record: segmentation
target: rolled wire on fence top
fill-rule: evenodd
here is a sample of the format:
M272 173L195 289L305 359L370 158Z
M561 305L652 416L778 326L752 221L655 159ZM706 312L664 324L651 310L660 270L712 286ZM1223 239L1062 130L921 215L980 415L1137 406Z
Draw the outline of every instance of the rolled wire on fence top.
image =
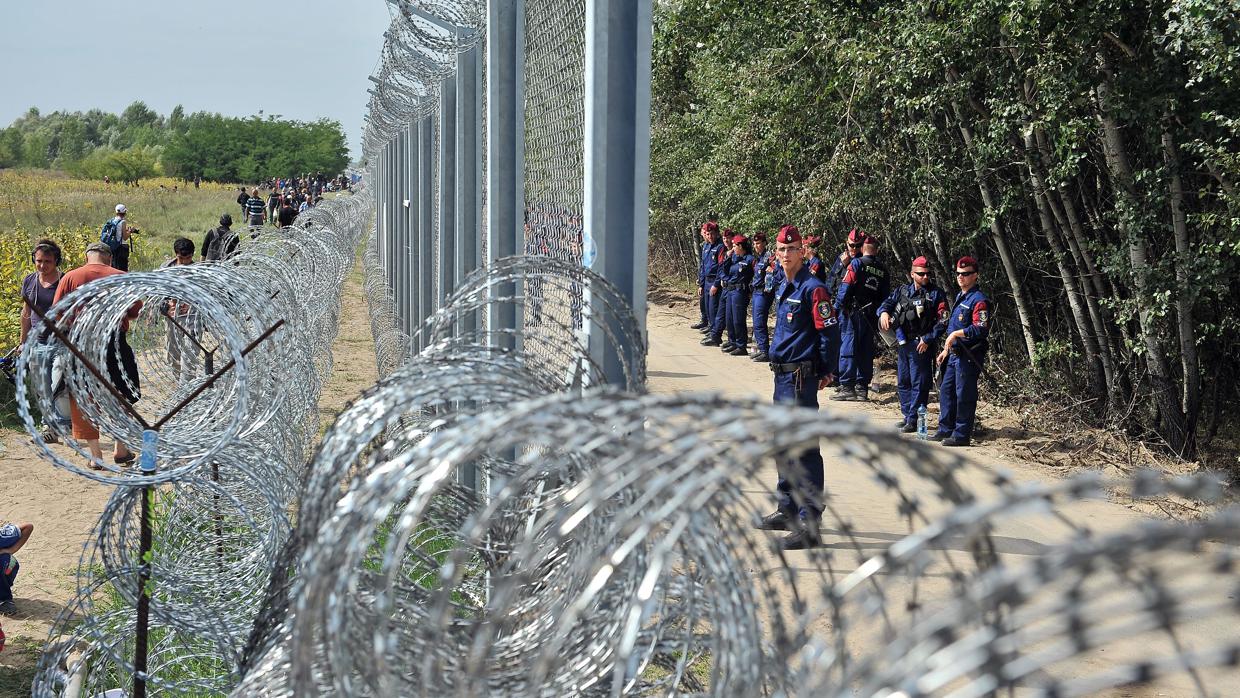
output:
M117 486L79 562L77 597L58 618L34 683L34 695L101 695L112 688L128 689L136 672L134 637L141 574L150 577L146 687L158 693L226 693L241 677L241 656L291 528L290 519L303 479L305 460L319 432L318 396L331 367L330 347L337 328L341 290L374 203L364 189L350 197L335 198L301 215L295 228L243 231L240 253L226 261L109 277L81 288L48 316L71 319L65 336L90 360L104 367L122 314L143 302L127 333L138 371L140 423L77 358L63 359L70 391L106 438L115 434L137 452L143 425L160 428L154 475L104 462L108 470L98 474L40 439L30 407L49 410L52 396L44 384L35 380L43 353L24 350L19 404L30 433L53 464ZM149 553L142 553L138 510L144 496L150 496L152 542ZM66 426L55 427L74 453L84 456L85 445L74 441ZM182 409L161 425L159 417L181 403ZM213 371L221 376L203 390Z
M1165 523L1105 535L1090 531L1088 501L1106 496L1215 499L1220 481L1208 475L1176 479L1144 472L1115 480L1088 473L1053 485L1025 483L869 424L717 395L643 396L595 390L580 394L499 332L478 332L472 318L495 310L463 291L419 332L436 338L343 413L316 458L289 564L302 572L286 587L286 610L234 695L775 695L826 694L927 695L966 685L960 695L987 695L1003 685L1038 685L1057 695L1075 695L1178 672L1191 690L1217 694L1238 654L1234 511L1199 524ZM808 552L780 553L769 534L751 528L773 502L773 465L809 444L820 444L837 468L868 473L868 488L836 490L829 469L823 530L831 544ZM554 283L544 265L511 261L484 296L530 313L532 278L567 287L582 277L574 269ZM545 322L577 330L571 305L545 308ZM867 521L888 521L882 534L858 528L854 500L863 502ZM464 328L460 353L435 351L455 334L434 327ZM1116 654L1098 669L1083 654L1099 648ZM378 298L371 311L375 327L391 327L379 314L392 305ZM1039 530L1045 543L1022 542L1008 531Z

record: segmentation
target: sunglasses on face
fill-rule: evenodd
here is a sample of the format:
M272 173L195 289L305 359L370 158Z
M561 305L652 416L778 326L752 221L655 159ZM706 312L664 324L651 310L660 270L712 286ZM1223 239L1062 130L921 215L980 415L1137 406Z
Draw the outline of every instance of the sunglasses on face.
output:
M913 271L915 272L911 272L913 276L922 277L927 277L929 274L929 272L919 272Z
M975 275L977 271L957 271L956 274L959 277L969 277Z
M851 248L852 249L858 249L863 245L859 244L855 244L850 242L851 243L847 243L847 247Z

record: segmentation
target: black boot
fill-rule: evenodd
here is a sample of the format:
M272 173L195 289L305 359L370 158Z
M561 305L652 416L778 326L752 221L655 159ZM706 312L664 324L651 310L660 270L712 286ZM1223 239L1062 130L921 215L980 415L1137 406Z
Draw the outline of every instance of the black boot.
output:
M703 346L720 346L721 342L717 339L708 336L699 343Z
M944 446L955 447L965 447L970 446L971 442L969 438L961 438L953 436L942 439L942 443Z
M821 546L821 536L819 530L819 522L816 518L799 520L799 524L792 533L779 541L779 545L782 550L806 550Z
M708 326L704 321L699 321L698 323L691 325L691 329L695 329L699 330Z
M856 398L856 392L854 386L846 386L842 385L836 393L830 397L830 400L835 401L854 401Z
M792 509L779 508L774 512L762 518L755 528L763 530L776 530L785 531L789 530L790 523L797 520L797 512Z
M868 387L861 388L857 388L855 391L853 401L868 402Z
M770 361L768 354L765 352L759 351L752 359L752 361L760 363L769 363Z
M917 427L916 423L912 422L906 422L901 425L900 429L901 433L912 433L917 431Z

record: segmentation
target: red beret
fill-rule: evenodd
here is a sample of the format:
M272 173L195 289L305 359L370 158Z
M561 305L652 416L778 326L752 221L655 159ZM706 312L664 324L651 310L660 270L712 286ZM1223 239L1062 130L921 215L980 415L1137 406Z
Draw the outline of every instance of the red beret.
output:
M753 242L761 242L765 243L767 239L767 234L763 231L759 231L753 234Z
M878 239L877 237L858 228L853 228L848 235L848 242L855 244L878 244Z
M733 244L739 244L744 242L746 238L742 235L737 234L730 239Z
M712 221L703 224L702 230L708 232L718 232L719 228L717 223Z
M929 268L929 262L925 256L920 256L912 261L912 267L916 267Z
M785 225L780 229L776 239L776 243L787 244L801 242L802 238L798 228L792 225Z
M804 237L804 243L811 246L816 245L821 241L821 236L811 234Z
M962 268L972 268L976 270L978 266L977 260L971 256L966 255L960 258L956 263L956 267L958 270Z

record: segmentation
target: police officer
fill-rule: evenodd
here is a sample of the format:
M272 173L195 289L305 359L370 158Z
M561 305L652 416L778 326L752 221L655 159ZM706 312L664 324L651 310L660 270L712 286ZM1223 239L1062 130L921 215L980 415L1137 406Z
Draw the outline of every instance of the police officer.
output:
M825 282L827 278L827 270L822 260L818 254L818 247L821 241L820 236L809 235L804 238L805 252L805 266L809 269L810 273L821 281Z
M705 290L705 278L708 267L708 260L707 251L711 245L710 232L712 228L717 231L719 226L713 220L709 220L701 226L699 231L700 239L698 286L699 307L700 315L699 322L691 326L692 329L705 330L708 326L707 312L708 296Z
M835 309L841 325L840 374L840 390L830 399L848 401L868 401L868 394L873 372L874 348L874 323L877 307L889 294L889 282L887 269L877 257L878 239L871 234L855 230L861 243L861 256L852 259L841 280L838 295L835 299Z
M749 248L749 241L742 235L736 235L731 238L732 250L726 262L723 285L725 304L726 322L729 338L725 351L732 355L747 356L748 332L746 313L749 307L748 295L752 281L753 267L753 256Z
M878 308L879 326L884 331L894 330L898 346L897 389L902 418L898 426L904 434L917 430L918 408L926 405L933 376L932 360L936 353L935 344L945 330L948 310L946 296L930 279L928 260L922 255L912 261L911 283L898 286Z
M775 326L769 351L774 379L774 401L818 409L817 392L830 383L838 357L839 333L832 305L824 284L811 274L805 265L801 234L795 226L782 227L776 238L776 254L786 276L776 291ZM819 522L823 508L823 460L819 447L815 445L796 456L781 459L777 488L778 506L776 511L762 519L758 527L765 530L787 530L791 533L779 542L784 550L796 550L814 547L820 543Z
M845 248L840 254L836 256L827 275L826 284L829 292L834 299L839 296L839 286L851 260L861 255L862 240L865 235L854 228L845 238Z
M756 362L769 362L769 349L768 316L778 283L782 281L782 267L776 263L774 251L766 249L766 232L756 232L753 238L754 250L751 315L756 352L752 360Z
M948 446L970 446L976 411L978 379L985 361L990 320L990 303L978 286L978 263L972 256L964 256L956 262L956 277L960 291L957 295L948 319L945 344L936 361L945 365L939 390L940 398L940 418L938 430L931 438Z
M718 288L718 281L722 266L724 247L718 225L714 223L707 223L707 235L708 243L703 251L702 293L706 299L706 324L702 331L708 336L700 343L705 346L719 346L719 342L714 333L714 322L722 302L722 297Z

